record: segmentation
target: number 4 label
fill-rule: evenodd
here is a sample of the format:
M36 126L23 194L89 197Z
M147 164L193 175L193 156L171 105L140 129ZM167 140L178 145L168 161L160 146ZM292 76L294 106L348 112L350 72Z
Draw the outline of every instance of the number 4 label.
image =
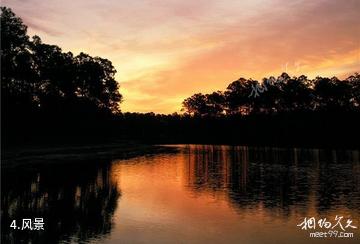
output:
M16 227L16 220L13 220L10 226L11 227L15 229L16 229L17 225Z

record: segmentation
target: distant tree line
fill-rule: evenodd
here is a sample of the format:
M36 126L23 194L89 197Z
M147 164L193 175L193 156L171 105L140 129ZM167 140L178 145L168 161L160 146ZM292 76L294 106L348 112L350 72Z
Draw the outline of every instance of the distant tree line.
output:
M261 84L256 80L241 78L229 84L225 91L218 91L208 94L197 93L183 101L183 109L187 114L197 116L219 116L234 115L269 114L289 112L296 112L317 111L321 112L352 111L360 111L360 75L356 73L344 80L340 80L336 77L330 78L317 77L312 80L303 75L296 77L290 77L287 73L283 73L282 75L276 78L274 77L264 78Z

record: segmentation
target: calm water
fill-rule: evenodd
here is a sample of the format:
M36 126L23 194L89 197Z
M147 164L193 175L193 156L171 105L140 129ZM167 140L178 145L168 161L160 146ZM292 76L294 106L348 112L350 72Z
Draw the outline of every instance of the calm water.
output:
M193 146L180 145L177 153L161 154L107 162L70 163L62 165L24 169L2 170L2 239L3 243L101 243L360 243L360 155L359 151L338 151L324 150L257 148L201 145ZM310 230L301 230L297 225L306 217L325 218L335 224L335 215L344 216L343 225L346 225L346 219L350 218L358 229L346 229L346 232L354 232L354 238L309 238ZM42 217L45 223L45 231L13 230L9 227L11 220Z

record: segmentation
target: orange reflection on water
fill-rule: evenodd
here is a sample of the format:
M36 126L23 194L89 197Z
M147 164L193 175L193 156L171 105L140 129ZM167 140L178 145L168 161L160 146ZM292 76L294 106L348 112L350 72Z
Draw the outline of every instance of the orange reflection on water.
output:
M334 243L357 243L359 239L359 231L355 230L355 239L312 239L308 237L310 231L302 231L296 226L305 217L311 217L332 219L337 215L350 216L358 227L360 201L359 188L359 169L358 152L347 152L335 156L338 163L334 165L334 154L317 150L311 150L253 149L245 147L211 146L193 146L180 146L180 152L176 153L142 157L114 162L112 166L111 177L117 181L122 194L114 218L115 226L109 239L109 243L123 242L140 243L287 243L315 243L319 242Z

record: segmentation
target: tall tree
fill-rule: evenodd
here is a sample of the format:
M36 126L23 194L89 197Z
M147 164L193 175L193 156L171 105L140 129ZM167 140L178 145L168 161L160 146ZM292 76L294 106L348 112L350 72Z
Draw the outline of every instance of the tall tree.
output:
M249 102L249 97L252 91L252 86L253 84L251 82L244 78L239 78L239 79L229 84L225 92L225 94L227 106L226 106L228 115L229 114L249 114L251 110L251 105Z
M183 106L183 110L185 110L185 112L191 115L198 116L203 116L208 114L208 109L206 103L206 95L200 94L202 93L198 93L184 100L182 104Z
M1 7L1 13L2 66L3 64L2 81L2 103L7 111L26 111L37 110L54 113L67 113L70 111L84 111L85 108L94 113L97 111L108 111L114 113L120 112L119 104L122 100L122 96L119 92L119 86L115 78L116 71L110 60L92 56L82 53L75 57L71 52L64 53L59 46L44 44L38 36L34 36L31 41L27 35L27 28L17 16L9 8Z
M1 78L2 100L2 108L6 111L16 110L18 112L30 109L34 98L33 93L36 85L37 75L35 71L35 63L30 48L30 42L27 33L27 28L23 23L21 19L15 16L11 9L5 7L1 7L1 46L2 52L1 57L2 73Z

